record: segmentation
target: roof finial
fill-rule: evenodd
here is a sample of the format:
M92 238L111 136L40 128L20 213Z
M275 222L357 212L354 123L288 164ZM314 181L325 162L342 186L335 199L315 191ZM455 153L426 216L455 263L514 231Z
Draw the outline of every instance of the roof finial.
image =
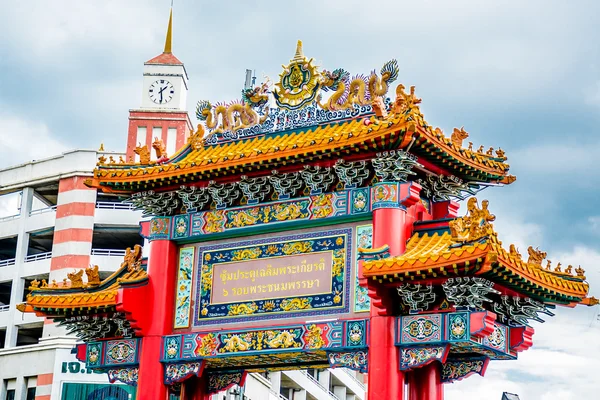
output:
M171 53L172 51L172 7L171 7L169 20L168 27L165 44L164 51L164 53Z
M295 55L292 61L304 61L305 59L303 52L302 41L300 40L298 40Z

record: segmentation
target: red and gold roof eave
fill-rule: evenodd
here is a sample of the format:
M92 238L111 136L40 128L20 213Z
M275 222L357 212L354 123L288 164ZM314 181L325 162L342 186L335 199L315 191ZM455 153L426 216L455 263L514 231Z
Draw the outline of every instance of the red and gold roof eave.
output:
M80 311L84 314L95 314L106 311L113 311L118 304L118 290L124 287L128 287L145 284L149 278L146 271L142 269L125 273L122 267L97 286L78 288L53 288L37 289L28 294L26 303L18 304L16 308L22 312L33 312L38 316L50 317L69 312Z
M437 164L453 174L465 180L473 180L494 183L510 184L516 180L516 177L508 174L510 167L503 159L476 152L457 146L449 139L438 133L433 132L430 126L425 126L417 125L414 135L415 141L411 148L412 152L423 157L430 162Z
M356 119L340 124L332 124L309 128L300 132L286 132L221 144L206 146L200 150L192 150L180 161L176 163L128 168L113 166L101 166L94 171L94 177L85 181L88 186L100 188L106 192L117 193L130 193L134 185L138 186L149 184L163 187L175 180L196 181L243 174L248 175L253 170L269 171L273 169L283 170L287 167L344 158L360 158L360 154L370 154L390 148L399 148L405 145L405 131L415 129L414 123L404 121L402 117L398 117L388 123L379 123L365 124L363 120Z
M181 161L151 166L123 166L117 165L101 166L94 171L94 177L86 181L87 186L99 188L108 193L125 194L149 188L162 188L187 182L235 176L241 174L250 175L254 172L267 171L275 168L279 170L309 163L318 163L339 159L365 159L373 156L375 152L394 148L405 149L410 146L410 151L427 159L429 163L439 164L450 173L468 180L488 182L511 183L515 178L507 175L508 165L498 161L489 161L487 157L467 158L445 141L428 140L429 145L447 155L447 159L441 156L432 157L429 153L411 145L413 138L421 143L422 138L428 137L428 129L417 125L408 117L400 115L381 120L371 117L368 125L363 118L338 123L308 128L302 131L284 132L228 143L206 146L202 149L190 151L189 144L177 153L189 152Z
M581 303L586 304L589 285L582 280L578 280L571 277L567 279L559 274L541 269L511 257L505 250L493 243L479 243L471 246L459 247L447 252L430 257L413 258L407 259L402 256L379 260L368 261L363 264L363 275L370 280L375 280L380 283L395 285L403 283L442 278L473 275L482 276L516 291L526 291L529 295L544 299L545 302L555 302L560 304Z

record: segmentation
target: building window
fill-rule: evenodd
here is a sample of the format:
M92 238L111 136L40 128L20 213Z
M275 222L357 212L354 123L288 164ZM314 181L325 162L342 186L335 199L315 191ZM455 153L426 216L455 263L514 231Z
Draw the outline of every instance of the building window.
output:
M14 400L15 398L15 390L13 389L8 389L6 393L6 400Z
M35 387L31 387L27 389L27 393L26 400L35 400L36 390L36 388Z
M175 128L168 128L167 135L166 151L168 156L171 156L176 152L177 148L177 129Z

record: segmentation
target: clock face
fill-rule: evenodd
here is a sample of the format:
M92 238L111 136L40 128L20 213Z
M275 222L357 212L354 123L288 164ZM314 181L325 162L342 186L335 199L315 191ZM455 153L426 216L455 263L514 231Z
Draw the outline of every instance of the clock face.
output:
M165 104L169 102L172 98L174 94L174 88L172 84L166 80L162 79L154 82L150 85L149 90L149 96L152 101L157 104Z

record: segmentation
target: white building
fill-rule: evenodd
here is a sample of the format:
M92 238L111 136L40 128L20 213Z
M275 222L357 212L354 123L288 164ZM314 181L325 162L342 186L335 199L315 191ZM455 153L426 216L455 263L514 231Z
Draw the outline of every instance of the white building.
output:
M111 390L111 398L122 399L134 398L134 388L123 385L109 385L105 374L98 374L85 370L85 365L77 361L73 352L76 338L66 335L65 331L51 322L16 310L15 305L24 301L31 281L61 282L73 270L99 264L104 278L119 267L126 248L144 242L139 233L140 212L132 210L118 198L104 195L83 185L84 178L91 176L100 156L125 161L135 159L134 148L140 144L150 147L155 138L162 139L169 155L184 144L192 125L187 110L188 77L184 66L171 52L171 19L164 52L144 64L143 89L141 107L130 111L126 151L122 153L85 150L76 150L42 160L38 160L0 170L0 196L19 194L18 213L0 217L0 400L76 400L105 399ZM326 400L363 400L365 392L361 374L341 368L328 370L290 371L249 375L244 388L234 388L214 396L215 400L251 399ZM94 390L97 397L88 397Z

